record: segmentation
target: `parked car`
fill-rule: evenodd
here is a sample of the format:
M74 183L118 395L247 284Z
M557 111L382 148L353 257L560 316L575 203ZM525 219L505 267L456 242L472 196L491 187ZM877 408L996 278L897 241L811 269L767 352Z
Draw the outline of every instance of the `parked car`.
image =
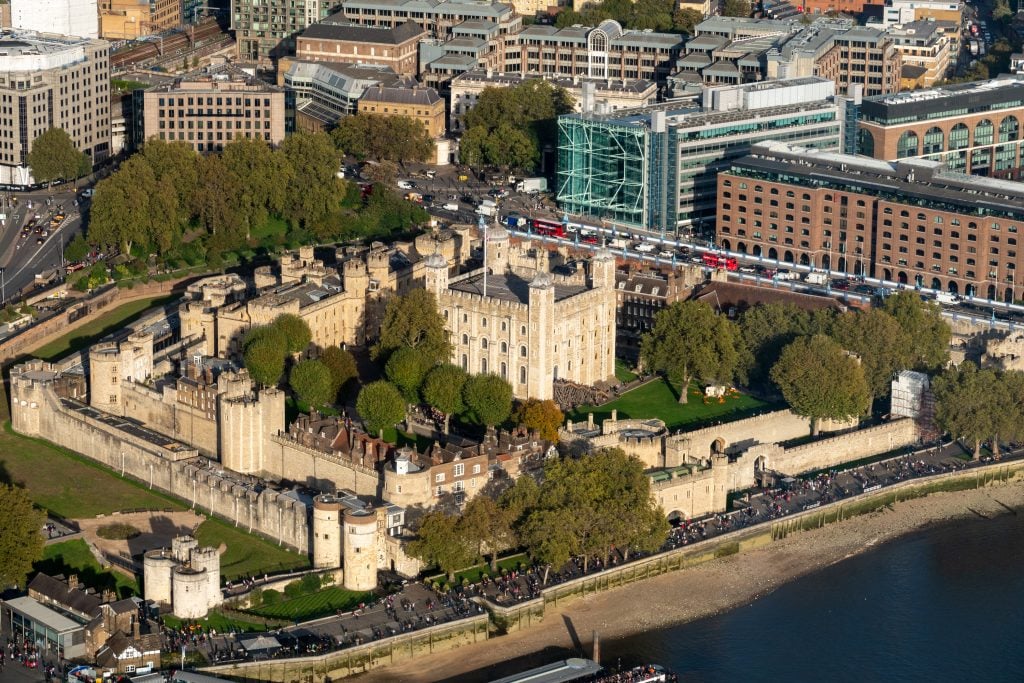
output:
M406 180L402 180L397 183L398 188L406 190L410 190L416 187L414 182Z

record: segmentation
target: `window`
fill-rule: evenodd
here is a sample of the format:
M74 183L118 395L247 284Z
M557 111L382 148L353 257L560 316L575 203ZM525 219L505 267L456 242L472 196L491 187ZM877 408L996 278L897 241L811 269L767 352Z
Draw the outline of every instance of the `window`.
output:
M475 474L479 474L481 468L480 464L474 464L472 469L472 473Z
M525 345L521 345L523 346L520 346L520 355L523 359L527 357L527 348Z
M435 476L435 483L445 482L445 474L443 473L437 473Z
M465 468L464 463L455 463L454 466L453 476L458 477L464 475Z

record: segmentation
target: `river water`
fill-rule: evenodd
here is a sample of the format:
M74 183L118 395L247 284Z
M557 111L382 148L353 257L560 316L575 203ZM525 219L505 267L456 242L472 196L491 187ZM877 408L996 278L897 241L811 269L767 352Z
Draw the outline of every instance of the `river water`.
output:
M987 519L973 518L918 531L785 585L753 603L710 618L601 645L604 664L647 662L660 663L680 674L680 681L747 683L754 681L810 682L873 681L1024 681L1024 542L1024 513Z

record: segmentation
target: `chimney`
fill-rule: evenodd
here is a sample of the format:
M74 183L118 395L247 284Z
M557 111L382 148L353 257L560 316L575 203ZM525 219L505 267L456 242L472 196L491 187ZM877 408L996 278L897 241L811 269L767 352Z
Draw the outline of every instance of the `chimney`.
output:
M137 617L133 616L133 622L132 627L133 639L137 641L141 638L141 628L140 623Z
M78 588L79 584L78 577L75 573L68 576L67 582L69 589L73 590Z

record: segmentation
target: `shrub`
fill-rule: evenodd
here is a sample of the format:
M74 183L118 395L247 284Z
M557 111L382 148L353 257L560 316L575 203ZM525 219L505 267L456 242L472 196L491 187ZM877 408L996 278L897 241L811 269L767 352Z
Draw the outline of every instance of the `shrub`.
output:
M284 593L287 598L292 599L302 596L305 592L304 587L301 580L295 581L289 583L285 586Z
M126 540L136 537L141 534L140 530L129 524L121 523L115 523L101 526L97 530L97 535L101 538L109 540Z
M279 604L281 601L281 594L279 591L272 589L265 589L262 594L262 604L268 606Z

